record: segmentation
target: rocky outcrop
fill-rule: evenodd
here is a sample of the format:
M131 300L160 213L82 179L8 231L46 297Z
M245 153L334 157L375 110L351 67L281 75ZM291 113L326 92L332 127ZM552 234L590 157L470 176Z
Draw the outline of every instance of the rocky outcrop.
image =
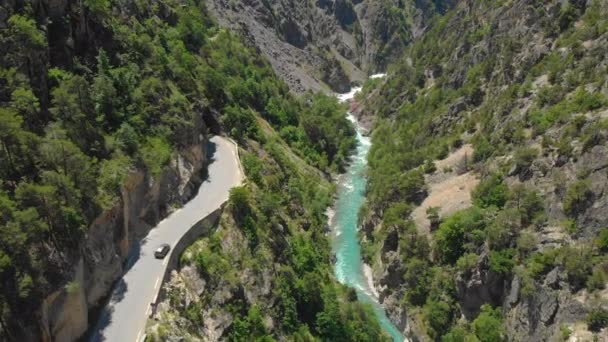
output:
M494 306L501 305L504 298L506 281L504 275L494 272L489 269L489 260L487 250L479 258L477 266L465 273L458 273L455 278L456 292L461 304L461 309L464 316L469 319L475 318L483 304L490 304Z
M63 288L46 297L41 308L41 320L42 340L47 341L55 341L59 342L76 340L86 331L88 323L88 311L84 283L84 271L83 260L80 260L74 270L75 274L74 279Z

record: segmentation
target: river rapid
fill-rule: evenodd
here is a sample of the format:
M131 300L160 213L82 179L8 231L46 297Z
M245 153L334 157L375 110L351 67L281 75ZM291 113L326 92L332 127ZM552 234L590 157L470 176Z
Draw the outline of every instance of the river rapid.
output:
M363 135L357 121L349 111L346 116L354 123L357 130L357 148L345 173L340 178L338 183L337 200L335 204L333 216L330 221L333 236L332 243L334 252L336 256L335 274L339 282L356 290L358 298L360 301L371 305L382 328L397 342L407 341L396 326L389 320L383 307L378 300L378 294L374 287L370 268L362 262L361 251L358 236L358 212L365 201L367 158L371 145L371 139ZM340 101L345 102L352 100L354 96L361 88L353 88L349 93L337 95ZM383 74L370 76L376 78L384 77Z

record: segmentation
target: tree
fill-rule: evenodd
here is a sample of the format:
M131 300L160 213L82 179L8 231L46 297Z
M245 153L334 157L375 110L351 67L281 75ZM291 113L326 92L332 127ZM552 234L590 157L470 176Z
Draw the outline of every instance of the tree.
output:
M441 223L440 211L440 207L430 207L426 209L427 219L429 220L431 231L433 231L437 229Z
M484 304L481 308L481 312L477 318L472 322L472 329L481 342L500 342L506 340L506 335L502 323L502 316L500 312L500 308L493 309L490 305Z
M411 304L415 306L422 306L426 301L432 279L432 273L428 262L415 258L411 258L405 266L404 282L406 286L406 290L405 299Z
M0 36L1 42L7 44L7 49L8 53L5 58L13 66L17 67L17 69L26 70L30 79L34 77L34 65L41 52L46 51L47 45L46 38L43 31L38 29L34 20L25 16L14 14L8 20L8 31L6 35Z
M250 191L245 187L241 186L239 187L235 187L230 190L229 199L233 206L233 211L235 216L239 217L248 216L251 210L250 197Z
M254 115L250 109L245 109L234 106L228 106L224 108L224 114L222 117L222 122L233 137L239 141L243 141L246 138L253 138L257 136L259 129Z
M12 110L7 108L0 107L0 142L2 145L2 159L4 167L2 167L3 179L14 179L16 175L17 171L15 163L15 146L18 146L21 138L22 132L21 126L23 121L21 117Z
M515 151L514 158L514 162L517 169L521 175L526 175L529 171L529 169L533 162L535 160L539 153L537 149L524 147L519 149Z
M425 322L427 323L427 331L430 337L434 339L438 339L447 332L452 323L454 314L452 309L449 304L442 301L428 300L423 309Z
M438 255L438 259L441 263L448 264L454 264L465 251L465 245L470 238L468 234L476 230L483 230L485 223L483 212L479 209L474 207L470 209L458 212L444 221L440 226L435 235L435 251Z
M12 92L11 97L11 106L24 120L25 126L31 131L37 131L42 128L42 122L39 117L40 105L38 99L30 89L19 87Z
M473 201L478 206L484 208L494 206L501 209L507 201L509 190L507 186L503 181L501 175L495 174L483 179L472 192Z

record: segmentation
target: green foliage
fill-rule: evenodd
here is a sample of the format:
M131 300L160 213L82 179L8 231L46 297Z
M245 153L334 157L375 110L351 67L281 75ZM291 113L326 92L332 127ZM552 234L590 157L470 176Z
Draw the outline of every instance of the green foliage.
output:
M568 275L568 281L572 284L574 288L580 288L585 285L590 274L591 274L593 265L592 258L591 249L586 246L582 246L578 247L564 247L561 252L562 263Z
M233 106L225 107L225 112L222 118L222 123L230 133L234 137L239 141L243 142L247 138L258 138L259 130L255 116L250 109L245 109Z
M241 318L239 317L234 320L230 336L230 340L235 341L252 341L250 340L267 342L276 341L269 335L263 320L263 316L261 310L258 306L255 305L250 307L246 317Z
M565 196L563 200L563 207L565 212L570 216L574 217L583 211L589 203L593 196L593 192L591 190L591 184L589 180L584 179L582 180L578 180L573 183L569 185Z
M502 177L496 174L485 178L477 186L472 193L473 200L476 205L484 208L492 206L502 208L505 204L508 198L509 192L507 185L503 183Z
M554 249L549 249L542 252L537 252L533 254L526 260L525 264L527 269L532 277L537 278L546 273L555 266L556 262L556 258L560 250Z
M97 198L102 208L108 209L115 204L120 195L120 191L132 166L131 160L127 157L121 154L117 154L111 159L105 160L101 162L98 183L98 191Z
M2 213L0 220L0 265L3 278L12 279L0 285L0 317L4 332L19 328L18 320L30 321L44 296L63 285L70 262L79 258L87 228L103 211L116 206L131 171L146 171L155 179L162 174L177 151L200 145L204 127L201 116L214 116L223 130L246 146L252 138L264 146L266 135L272 135L278 150L285 148L273 131L295 131L295 140L285 139L296 154L326 172L342 169L355 142L355 130L344 116L345 109L332 97L318 94L299 99L292 95L286 85L275 76L269 64L237 37L217 27L200 1L167 2L157 6L138 1L126 7L108 0L84 0L80 6L68 6L64 20L53 20L52 28L39 29L38 24L47 22L45 11L27 6L11 7L6 27L0 34L4 54L0 58L0 199ZM233 198L240 217L236 222L252 248L269 248L259 244L269 233L264 230L283 221L267 214L291 204L312 225L319 227L330 198L331 187L327 183L307 174L309 165L293 165L294 155L284 155L273 162L273 169L267 170L258 157L243 157L246 172L255 185L267 190L262 198L248 197L248 206ZM210 246L196 262L202 273L234 280L230 258L217 255L216 246ZM70 50L68 61L60 43L46 39L64 36L64 29L75 25L82 15L86 17L90 43ZM306 242L307 249L323 249L326 241ZM313 269L328 258L322 251L313 261ZM196 307L188 307L189 316L196 318ZM286 250L280 257L288 258L291 251ZM282 199L288 189L289 198Z
M441 337L441 342L474 342L479 341L476 336L465 328L460 326L457 326L450 329L448 333Z
M456 265L456 269L460 272L466 274L467 274L477 266L479 261L479 257L477 254L473 253L467 253L462 256L457 260Z
M110 9L110 1L108 0L84 0L84 4L88 10L89 9L93 14L100 16L105 16L109 15Z
M47 42L43 32L37 28L34 20L25 16L14 14L8 20L10 35L8 35L26 49L43 49L47 47Z
M432 274L429 263L425 260L413 257L415 258L409 258L405 266L406 271L404 275L404 282L407 287L405 295L405 300L412 305L417 306L421 306L426 302L429 292L432 279Z
M608 311L601 309L595 309L588 314L587 319L587 323L589 331L598 332L602 329L608 326Z
M481 312L478 316L472 323L472 330L480 341L489 342L498 342L506 340L506 334L502 322L502 317L500 308L493 308L487 304L481 306Z
M169 163L171 156L171 148L167 142L163 139L158 137L151 137L144 142L139 152L144 163L152 175L156 176L160 175L162 168Z
M538 155L538 150L534 148L528 148L524 147L516 150L514 157L514 162L517 168L521 172L526 172L530 167L532 163Z
M498 251L491 251L489 259L490 269L494 272L501 274L506 275L510 274L515 264L514 257L514 250L510 249L506 249Z
M480 209L473 207L473 208L459 212L448 218L441 224L435 236L435 252L437 253L439 261L444 264L453 264L465 253L465 244L473 239L472 235L475 231L484 229L485 225L485 221L483 213Z
M608 253L608 228L603 228L598 235L595 242L597 246L602 253Z
M452 323L454 316L453 310L448 303L440 301L428 300L423 309L425 321L427 325L427 332L431 338L438 339L447 332Z

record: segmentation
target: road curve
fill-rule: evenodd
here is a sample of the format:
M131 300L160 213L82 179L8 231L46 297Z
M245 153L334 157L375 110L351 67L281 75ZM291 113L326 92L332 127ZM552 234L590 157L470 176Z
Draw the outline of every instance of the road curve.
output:
M197 195L182 208L176 211L162 221L139 243L128 262L125 273L115 286L109 301L101 313L90 338L90 342L135 342L141 339L144 335L150 304L155 298L161 285L169 255L163 260L154 259L154 251L161 243L168 243L173 247L186 232L196 223L221 206L228 198L230 189L240 184L243 178L238 158L238 152L235 144L224 138L215 135L210 141L209 156L211 160L208 169L208 178L200 187Z

